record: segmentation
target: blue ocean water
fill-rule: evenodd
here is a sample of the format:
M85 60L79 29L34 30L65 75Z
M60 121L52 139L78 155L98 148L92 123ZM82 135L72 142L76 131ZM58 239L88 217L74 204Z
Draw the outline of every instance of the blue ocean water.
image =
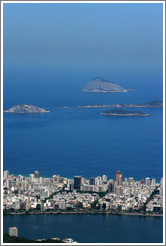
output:
M80 243L163 243L163 219L154 217L127 216L109 215L76 215L12 215L8 215L4 216L4 225L3 227L4 233L8 233L8 228L11 226L16 226L18 229L18 233L20 237L25 237L30 239L34 239L45 238L45 239L58 237L62 239L67 238L72 238Z
M150 114L146 117L110 117L99 114L107 109L102 108L94 109L76 108L80 105L99 104L126 103L143 103L154 100L162 100L162 70L154 66L153 61L147 63L147 59L141 60L133 60L129 57L126 61L120 60L121 67L120 74L117 70L116 64L112 63L109 70L106 62L102 65L96 61L90 65L88 64L64 61L56 62L45 57L39 60L31 59L26 56L20 58L16 56L16 62L13 58L4 60L4 110L18 104L30 104L51 110L51 113L34 115L32 114L12 114L4 113L4 131L3 135L4 143L3 147L4 161L4 170L8 169L10 173L28 175L38 169L41 176L51 177L55 173L70 178L76 175L81 175L87 178L104 174L111 178L115 178L115 172L120 169L125 177L133 177L137 179L148 177L159 179L163 176L163 110L159 108L149 108L135 109ZM125 88L132 88L136 91L125 93L83 93L82 89L89 80L97 76L105 77L108 79L119 84ZM71 108L56 108L62 106L67 106ZM133 66L127 66L133 63Z
M4 169L9 169L10 173L28 175L38 169L41 176L49 177L56 174L71 178L75 175L81 175L87 178L105 174L111 178L115 178L115 172L120 169L125 177L132 177L139 179L146 177L156 178L158 180L162 177L163 149L162 151L163 128L162 124L163 116L163 111L159 108L147 108L137 109L149 114L147 117L117 117L103 116L100 113L108 109L100 108L96 109L76 108L80 105L97 104L106 104L122 102L127 103L146 102L150 100L163 99L141 91L137 91L126 93L108 94L84 93L75 88L69 93L65 91L55 92L55 100L47 93L44 99L38 97L30 102L30 98L28 103L49 109L51 113L34 115L32 114L10 114L4 113ZM19 103L24 103L23 96L18 99L22 102L16 102L5 99L9 103L4 104L4 109ZM72 108L56 108L59 106L68 106Z

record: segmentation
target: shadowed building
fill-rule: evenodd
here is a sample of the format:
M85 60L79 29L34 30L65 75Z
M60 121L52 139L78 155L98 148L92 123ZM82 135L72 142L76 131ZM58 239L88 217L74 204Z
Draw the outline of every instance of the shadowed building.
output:
M90 186L91 185L95 185L95 178L93 177L91 177L89 181Z
M81 188L81 182L82 184L81 180L82 182L82 177L80 176L75 176L74 179L74 189L76 190L80 190Z
M114 181L112 180L110 180L108 186L108 192L110 193L114 193Z

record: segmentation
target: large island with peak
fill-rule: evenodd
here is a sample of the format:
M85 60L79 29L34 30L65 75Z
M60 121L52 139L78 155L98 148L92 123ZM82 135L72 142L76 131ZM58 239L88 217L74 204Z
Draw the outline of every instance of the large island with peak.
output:
M97 77L89 81L89 83L83 88L83 92L103 92L101 93L110 92L127 92L127 90L123 88L119 85L106 79L99 77Z

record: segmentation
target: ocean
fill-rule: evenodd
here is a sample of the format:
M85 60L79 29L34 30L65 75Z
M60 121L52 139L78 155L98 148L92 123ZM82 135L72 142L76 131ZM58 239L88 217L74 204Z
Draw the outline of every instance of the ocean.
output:
M125 81L121 78L125 75L126 84L120 83L124 88L133 88L137 90L126 93L82 93L82 87L92 78L103 74L81 73L80 71L70 70L56 72L51 69L46 71L40 67L35 67L31 70L25 69L25 64L20 64L19 69L13 63L8 72L7 65L4 70L4 110L18 104L29 104L50 110L50 113L42 114L11 114L3 112L3 162L4 170L9 170L10 174L20 174L28 176L38 170L41 176L50 177L55 174L72 179L76 175L81 175L86 178L100 176L104 174L115 180L115 174L117 170L121 171L124 177L133 177L136 181L146 177L155 178L158 183L163 175L163 108L132 108L128 110L139 110L150 115L146 117L112 117L99 114L109 108L77 108L81 105L124 103L143 103L154 100L163 100L162 93L162 83L155 83L158 76L153 73L148 76L131 71L130 75L125 72L121 74L112 73L113 81L116 82L116 74L118 78L117 81ZM162 218L148 218L134 216L70 215L45 215L31 216L12 215L4 217L4 232L8 232L9 226L18 226L19 236L30 238L70 237L79 242L117 243L162 242L162 232L163 222ZM104 76L111 80L111 73ZM65 106L69 108L58 108Z
M107 93L103 94L97 93L84 93L76 90L66 94L65 90L61 93L55 92L55 101L47 94L47 100L37 97L33 101L23 100L23 95L17 100L6 99L4 105L4 110L17 104L24 104L28 103L37 106L45 108L52 112L44 114L14 114L4 113L4 170L8 169L10 173L17 174L28 175L38 169L41 176L50 177L55 174L58 174L65 177L72 178L76 175L81 175L86 178L98 176L105 174L110 178L115 178L115 171L120 170L124 177L133 177L137 180L146 177L155 178L159 181L163 174L163 110L160 108L132 108L129 110L139 110L150 115L146 117L129 117L107 116L100 114L108 108L76 108L80 105L99 104L126 103L143 103L152 100L162 100L163 97L136 91L125 93ZM62 106L67 106L70 108L56 108Z

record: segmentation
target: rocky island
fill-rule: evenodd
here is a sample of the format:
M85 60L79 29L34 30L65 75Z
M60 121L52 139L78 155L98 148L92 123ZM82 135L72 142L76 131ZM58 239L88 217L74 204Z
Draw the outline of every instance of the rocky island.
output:
M43 109L32 105L28 105L24 104L26 105L17 105L12 107L7 110L3 111L9 113L21 113L25 114L30 113L46 113L50 112L50 111Z
M119 109L110 109L112 110L108 110L106 111L101 113L101 115L105 115L116 116L147 116L149 115L139 111L131 111Z
M109 92L127 92L127 90L123 88L119 85L113 82L107 80L100 77L97 77L95 78L90 81L89 82L83 89L83 92L98 92L102 93Z
M118 108L123 107L135 107L150 108L162 108L163 106L163 102L161 101L150 101L150 102L138 104L121 104L117 103L119 104L102 105L82 105L77 107L80 108L95 108L114 107Z

